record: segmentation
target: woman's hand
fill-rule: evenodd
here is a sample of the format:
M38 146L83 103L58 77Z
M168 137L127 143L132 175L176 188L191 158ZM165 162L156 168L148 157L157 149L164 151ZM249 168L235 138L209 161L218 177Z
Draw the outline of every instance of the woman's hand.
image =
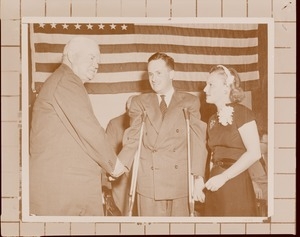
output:
M218 175L217 175L211 178L205 183L205 187L209 190L212 191L216 191L221 187L228 181L228 177L224 174L223 173Z

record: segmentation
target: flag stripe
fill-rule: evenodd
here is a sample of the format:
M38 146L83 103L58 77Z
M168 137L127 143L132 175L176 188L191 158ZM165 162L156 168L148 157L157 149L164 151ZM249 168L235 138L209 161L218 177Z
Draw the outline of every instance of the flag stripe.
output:
M148 80L148 76L146 72L145 71L125 72L121 71L123 72L113 73L98 73L94 79L93 78L93 82L101 82L105 81L110 83L115 82L126 82L144 80ZM176 77L173 81L181 80L185 79L185 81L206 81L208 74L208 72L189 72L188 78L187 79L186 72L177 71L175 72ZM259 79L259 75L257 71L248 71L244 73L239 73L240 77L243 77L245 81L250 81L257 80ZM51 72L46 73L42 73L40 72L36 74L39 79L35 81L44 82L51 74Z
M181 58L177 53L166 52L171 56L175 58L178 64L187 64L187 65L191 64L195 65L200 64L208 64L212 65L217 61L221 64L235 65L244 64L249 64L256 63L259 55L241 55L244 57L238 57L230 55L205 55L207 56L199 55L194 55L192 54L188 55L187 54L185 58ZM101 54L101 65L104 71L107 66L120 64L121 66L124 61L128 62L125 64L134 63L146 63L148 59L151 54L147 53L130 53L126 54ZM56 54L48 53L46 57L44 54L36 54L37 61L41 64L45 64L45 68L50 63L56 63L61 61L61 54ZM136 70L133 66L131 70ZM147 69L144 66L142 69L143 70Z
M88 35L86 36L96 41L100 45L114 45L125 46L129 44L142 44L146 45L151 44L157 45L164 44L169 44L185 46L193 46L200 47L198 46L217 47L231 47L235 48L248 47L255 47L258 45L258 41L257 37L249 38L225 38L203 37L194 37L173 35L156 35L152 34L134 35L128 35ZM58 34L54 35L44 34L38 33L40 34L35 34L39 41L34 43L44 42L42 43L57 44L62 44L64 45L77 34L71 34L67 35L63 34Z
M122 63L110 64L104 65L100 64L98 69L98 73L102 72L103 73L123 72L134 71L142 71L146 72L147 68L147 63L142 63L136 62L138 63ZM207 72L211 69L214 64L191 64L175 63L175 70L177 71L188 72ZM36 70L40 72L52 72L56 69L57 69L60 64L61 63L52 63L44 64L36 63ZM231 67L235 68L239 73L241 73L245 71L254 70L258 67L257 63L253 63L255 64L229 65L225 65L223 66Z
M239 55L242 56L242 62L240 57L236 57L236 55L224 55L212 54L203 56L203 54L187 54L184 59L180 57L180 54L169 51L158 51L162 52L166 52L172 56L172 57L176 58L178 63L184 63L188 62L188 64L192 63L193 64L214 64L217 60L221 64L241 64L241 62L244 64L256 63L258 58L257 54L250 55L244 54L246 55ZM143 52L139 53L127 53L129 54L122 53L114 54L102 53L100 61L103 66L107 64L114 64L126 62L130 63L137 62L147 62L152 53L146 53ZM36 60L40 63L55 63L61 61L61 53L40 53L36 55Z
M197 28L214 30L218 30L222 29L233 30L257 30L258 28L258 24L252 24L250 23L246 24L226 23L196 23L196 22L192 24L190 23L179 23L181 24L175 23L171 23L173 24L168 23L164 23L160 24L151 23L135 24L138 25L144 25L161 26L170 26L172 27L177 26L185 28Z
M256 54L258 50L257 46L248 47L234 47L236 48L228 47L212 47L208 45L207 46L191 45L162 44L162 42L159 44L143 44L137 43L134 45L130 44L120 45L101 45L101 53L109 53L113 51L116 53L127 53L134 52L135 49L139 52L146 52L151 53L162 50L162 51L167 52L190 54L202 54L207 55L211 54L218 55L243 55Z
M181 45L167 44L133 44L123 44L121 45L100 45L101 53L104 54L110 54L111 52L118 53L131 53L136 51L141 52L145 52L152 53L158 51L178 53L196 54L211 55L209 54L220 55L244 55L257 54L258 46L248 47L234 47L236 48L228 47L221 47L199 46L193 46ZM65 45L63 44L35 43L35 53L41 53L45 52L50 53L62 53Z
M155 25L149 26L145 25L139 26L141 25L136 25L135 30L135 34L145 34L168 35L176 35L192 37L207 37L212 38L210 37L219 38L252 38L257 37L257 30L240 30L234 29L236 30L220 29L216 30L201 28L190 28L174 26L159 26Z

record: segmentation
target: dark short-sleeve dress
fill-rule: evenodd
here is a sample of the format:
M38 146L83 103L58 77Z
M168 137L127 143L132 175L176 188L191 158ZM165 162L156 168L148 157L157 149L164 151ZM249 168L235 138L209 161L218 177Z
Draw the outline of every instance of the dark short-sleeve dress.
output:
M232 124L228 124L225 126L220 123L216 114L212 115L208 122L208 144L212 152L212 160L214 164L210 172L210 177L220 174L237 160L239 159L246 150L239 132L238 129L245 124L256 119L250 109L238 103L232 103L227 106L231 106L234 109L232 117L233 117ZM251 179L247 170L228 181L218 190L214 192L207 190L206 194L205 209L205 216L256 216L256 208L255 195Z

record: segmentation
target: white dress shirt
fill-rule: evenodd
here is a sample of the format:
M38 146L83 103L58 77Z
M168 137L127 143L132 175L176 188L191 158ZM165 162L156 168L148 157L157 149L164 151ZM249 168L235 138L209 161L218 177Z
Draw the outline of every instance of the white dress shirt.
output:
M161 94L157 94L158 99L159 103L160 105L160 103L162 99L161 100L161 95L165 95L165 101L168 107L169 105L171 100L174 92L174 88L173 87L168 91L166 92L168 93Z

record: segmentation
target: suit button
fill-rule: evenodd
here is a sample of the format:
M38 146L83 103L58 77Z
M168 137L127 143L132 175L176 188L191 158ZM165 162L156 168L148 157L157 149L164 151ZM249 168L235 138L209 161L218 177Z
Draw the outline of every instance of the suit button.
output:
M179 133L179 129L176 129L176 133Z
M178 165L175 165L175 169L178 169Z
M151 166L151 170L154 170L153 166Z

